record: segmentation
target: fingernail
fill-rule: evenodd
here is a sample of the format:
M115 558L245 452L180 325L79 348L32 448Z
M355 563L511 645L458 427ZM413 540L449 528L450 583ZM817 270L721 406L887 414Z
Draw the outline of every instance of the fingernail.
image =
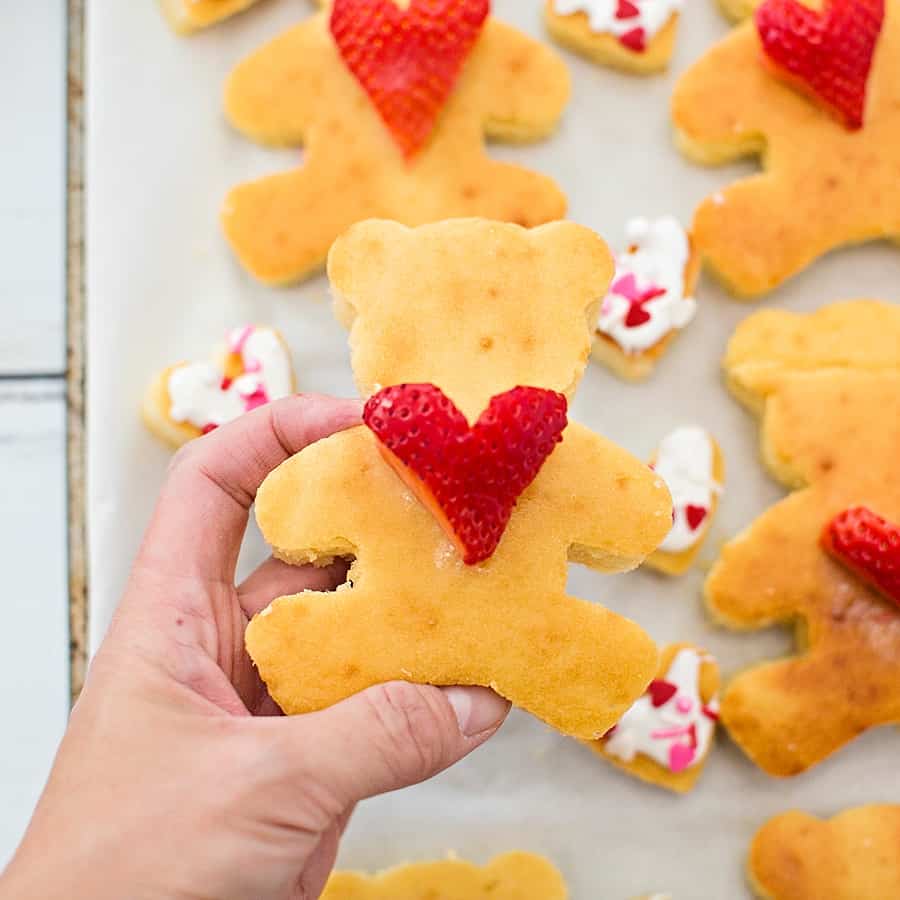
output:
M460 687L454 686L443 688L444 693L455 713L461 733L467 737L473 737L498 726L504 719L510 707L509 702L489 689L481 687Z

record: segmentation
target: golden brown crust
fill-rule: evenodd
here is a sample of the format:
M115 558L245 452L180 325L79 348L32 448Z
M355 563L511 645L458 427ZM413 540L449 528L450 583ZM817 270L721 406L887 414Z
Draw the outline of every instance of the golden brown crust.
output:
M643 463L579 425L570 423L560 444L521 497L495 554L479 567L464 566L435 519L418 503L383 459L368 428L351 429L307 448L270 474L257 496L256 513L262 532L278 556L290 562L324 562L336 556L355 556L350 587L333 594L309 593L278 599L249 625L246 644L271 694L287 713L319 709L371 685L397 678L433 684L486 684L563 732L587 739L604 733L640 694L656 670L656 646L637 626L596 605L565 595L567 558L610 572L633 568L663 539L671 518L668 490ZM350 324L354 371L363 392L401 381L431 381L441 386L471 421L486 406L490 396L521 383L571 391L585 366L598 304L613 272L608 250L591 231L568 222L529 231L515 226L469 219L410 230L388 222L362 223L335 245L328 265L344 321Z
M900 895L900 805L870 805L847 810L829 820L824 821L797 811L787 812L769 821L755 835L748 858L748 876L755 893L766 900L886 900Z
M543 857L523 852L512 852L496 857L482 869L466 861L454 859L400 866L374 876L370 876L349 872L334 872L331 877L320 900L545 900L568 900L568 890L560 873Z
M560 15L556 10L554 0L545 0L544 16L548 32L559 43L600 64L636 74L654 74L667 68L672 55L677 34L680 17L679 13L674 13L663 27L648 43L644 52L636 52L623 45L614 35L596 32L591 28L587 14L580 12L568 15Z
M405 161L370 100L340 58L329 31L324 10L252 53L232 71L225 93L226 114L234 126L255 141L275 146L305 146L303 167L239 185L226 198L221 220L227 237L243 265L264 283L286 284L308 276L323 265L331 243L353 223L372 217L391 218L411 226L454 217L479 216L532 226L564 217L565 198L551 179L520 167L487 158L483 137L507 141L533 141L552 133L568 100L571 84L566 66L553 51L511 27L489 17L428 144L410 161Z
M714 46L678 81L671 105L679 147L688 157L712 166L743 156L761 154L765 172L738 181L705 199L696 210L692 231L705 261L737 296L754 297L772 289L828 251L845 244L900 236L900 180L896 175L900 159L900 7L889 2L869 82L865 127L857 132L844 129L826 110L776 78L761 61L763 53L754 22L745 22Z
M835 514L853 505L866 505L893 521L900 521L900 488L892 476L900 443L900 307L868 300L835 304L807 317L769 310L746 319L730 342L725 361L727 380L736 394L762 417L763 460L775 476L795 492L763 514L727 546L707 579L706 596L711 615L730 627L741 629L798 621L805 636L802 655L755 666L732 680L723 697L722 720L733 738L760 768L775 776L794 775L811 767L870 727L900 721L900 618L894 605L876 595L820 549L818 541L822 528ZM835 338L842 330L847 342Z

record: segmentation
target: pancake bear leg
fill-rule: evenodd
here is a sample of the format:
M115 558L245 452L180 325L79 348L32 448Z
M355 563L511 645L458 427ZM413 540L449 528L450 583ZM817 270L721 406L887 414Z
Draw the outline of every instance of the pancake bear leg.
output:
M247 648L275 700L289 714L310 712L332 704L373 685L397 679L442 685L475 684L488 686L562 732L584 739L597 738L616 722L654 676L658 655L654 644L638 626L594 604L564 596L500 596L492 607L475 609L443 596L409 596L400 585L387 603L383 592L354 588L330 594L307 593L279 599L250 623L246 634Z

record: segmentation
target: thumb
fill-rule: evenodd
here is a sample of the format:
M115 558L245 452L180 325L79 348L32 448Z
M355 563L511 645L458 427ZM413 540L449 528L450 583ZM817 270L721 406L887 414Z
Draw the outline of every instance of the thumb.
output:
M398 682L373 687L323 711L282 721L294 730L289 739L293 745L292 754L307 776L311 774L340 805L349 806L369 797L418 783L437 774L461 759L493 735L508 714L509 703L489 689L478 687L437 687Z

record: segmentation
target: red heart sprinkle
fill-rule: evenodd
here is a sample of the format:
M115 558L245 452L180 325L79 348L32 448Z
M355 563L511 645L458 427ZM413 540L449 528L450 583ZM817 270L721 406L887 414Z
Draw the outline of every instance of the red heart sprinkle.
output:
M368 399L362 420L377 436L386 459L434 515L458 548L466 564L476 564L489 558L498 546L518 497L528 487L561 438L567 423L567 400L561 393L532 387L518 387L494 397L472 427L456 406L437 386L427 384L401 384L383 389Z
M708 515L708 511L705 507L696 505L688 504L685 509L686 520L691 531L695 531L701 525Z
M660 679L654 679L647 688L647 692L650 696L653 707L657 708L668 702L677 692L677 686L673 683Z
M619 37L620 43L630 50L640 53L644 52L646 48L646 35L643 27L637 27L626 32Z
M440 111L450 96L464 63L480 33L490 9L490 0L412 0L405 10L391 0L334 0L330 20L330 29L340 54L369 97L407 159L420 150L430 136Z
M822 102L834 112L847 128L855 130L863 126L867 82L876 46L884 20L884 0L827 0L823 10L817 11L795 0L766 0L755 12L755 21L765 54L779 75L794 86Z
M640 11L636 5L628 0L618 0L618 5L615 14L615 18L621 20L633 18L639 15Z

